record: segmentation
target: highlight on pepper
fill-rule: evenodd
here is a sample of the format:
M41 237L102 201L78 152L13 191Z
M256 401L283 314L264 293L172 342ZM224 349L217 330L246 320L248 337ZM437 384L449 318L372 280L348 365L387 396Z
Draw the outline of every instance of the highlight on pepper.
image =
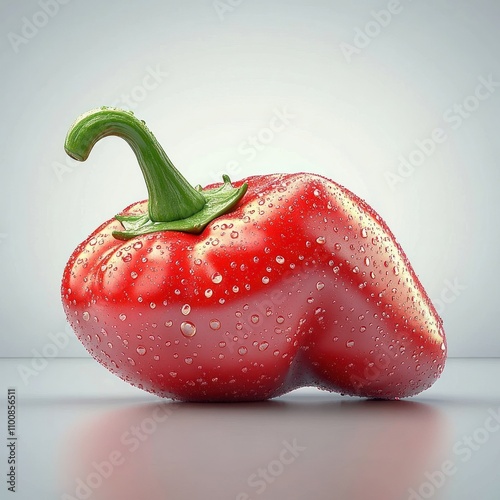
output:
M80 341L95 359L126 382L157 395L185 401L253 401L269 399L305 386L367 398L394 399L415 395L430 387L439 377L445 365L447 346L442 322L404 252L385 222L367 203L336 182L312 173L266 174L232 182L226 175L220 183L194 188L174 166L147 126L130 112L104 106L81 115L71 127L64 143L68 155L85 162L97 141L111 134L123 138L134 151L147 187L148 199L133 203L101 225L75 249L64 270L61 288L62 302L68 320Z

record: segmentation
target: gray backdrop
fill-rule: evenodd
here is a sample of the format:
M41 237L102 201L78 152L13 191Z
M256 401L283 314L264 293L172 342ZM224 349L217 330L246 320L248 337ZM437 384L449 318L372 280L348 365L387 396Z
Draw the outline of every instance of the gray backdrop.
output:
M0 201L1 357L48 355L48 346L60 339L59 356L87 356L86 351L68 330L58 295L62 270L71 252L94 228L132 202L146 197L146 190L134 156L126 143L113 137L98 143L86 164L77 164L65 156L62 145L69 126L80 113L104 104L129 108L147 122L174 162L194 185L214 182L225 172L235 179L258 173L310 171L330 177L366 199L384 218L398 238L444 320L451 356L500 356L497 310L498 304L499 186L500 44L500 4L496 1L402 1L238 0L155 1L1 0L0 32L1 106L0 154L1 168Z

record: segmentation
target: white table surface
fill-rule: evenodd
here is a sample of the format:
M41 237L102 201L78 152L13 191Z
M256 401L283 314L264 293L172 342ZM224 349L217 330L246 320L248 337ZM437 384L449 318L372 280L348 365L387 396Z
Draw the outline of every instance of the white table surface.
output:
M26 380L19 371L31 367L32 359L0 359L0 434L3 438L0 460L2 475L0 498L25 499L155 500L258 499L418 500L426 498L457 500L499 500L500 493L500 359L450 359L442 376L432 388L411 399L390 402L370 401L321 392L315 389L303 389L269 402L229 404L188 404L159 399L121 381L91 359L52 359ZM9 492L6 475L8 469L7 388L16 389L16 494Z

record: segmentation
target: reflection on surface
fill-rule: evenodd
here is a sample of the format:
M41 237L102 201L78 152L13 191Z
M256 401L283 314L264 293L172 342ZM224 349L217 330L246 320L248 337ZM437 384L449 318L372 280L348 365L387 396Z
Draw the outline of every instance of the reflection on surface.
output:
M61 483L61 498L123 499L190 499L274 499L400 500L410 497L409 488L418 487L426 472L438 469L447 450L446 419L431 405L408 401L364 401L304 394L287 396L278 400L259 403L221 404L194 404L162 402L118 409L99 414L73 430L66 440L63 456L63 477Z

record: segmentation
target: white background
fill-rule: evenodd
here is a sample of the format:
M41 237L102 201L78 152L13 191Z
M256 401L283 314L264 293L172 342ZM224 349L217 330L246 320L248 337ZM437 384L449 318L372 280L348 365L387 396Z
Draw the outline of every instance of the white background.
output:
M317 172L337 181L365 199L385 219L397 237L444 320L451 356L500 356L498 322L499 168L500 64L499 3L495 1L292 1L222 0L125 2L72 0L67 3L1 0L0 33L1 90L0 95L0 302L0 356L30 357L43 350L54 334L68 331L59 296L61 273L72 251L94 228L132 202L146 197L145 185L131 149L115 137L98 143L87 162L79 165L65 157L63 145L66 132L77 115L100 105L128 106L147 123L177 166L194 185L218 181L222 173L230 173L234 180L253 174L301 171ZM265 131L276 112L292 114L287 124L268 141ZM59 356L88 356L73 335ZM417 143L431 137L436 128L441 141L430 146L423 157ZM266 143L249 153L250 136L266 138ZM412 169L400 170L401 155L415 164ZM389 182L388 172L399 176L397 185Z

